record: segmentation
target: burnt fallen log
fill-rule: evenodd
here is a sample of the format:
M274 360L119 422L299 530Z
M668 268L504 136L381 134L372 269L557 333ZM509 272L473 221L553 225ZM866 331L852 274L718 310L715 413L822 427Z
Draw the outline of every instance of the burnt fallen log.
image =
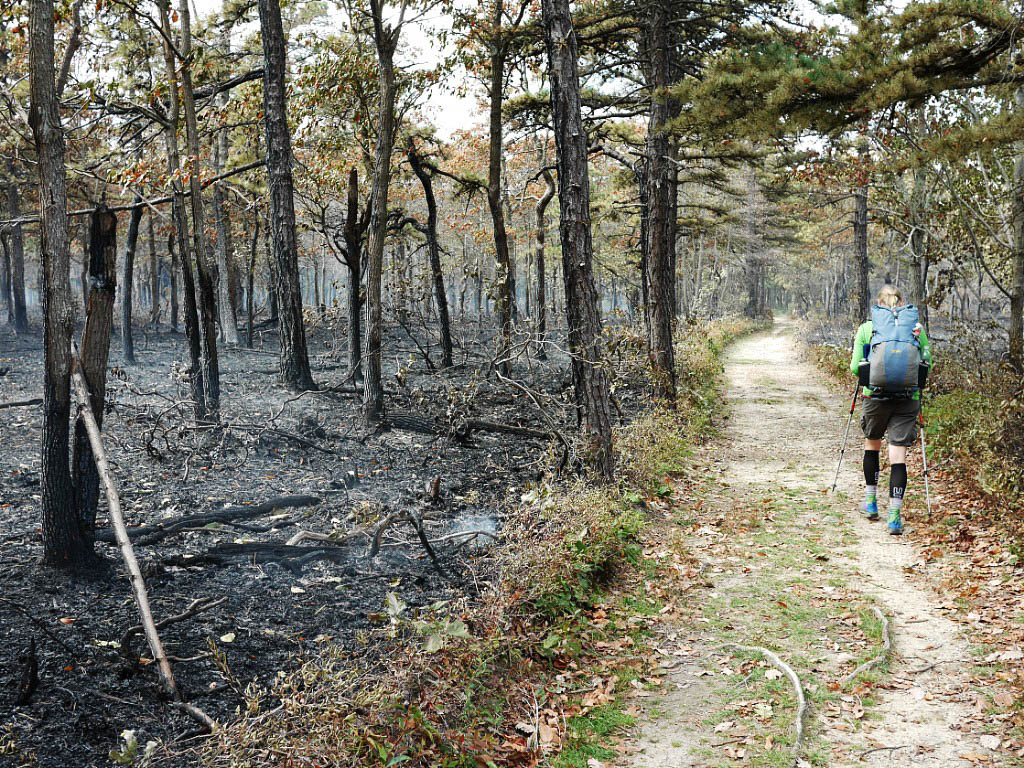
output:
M502 433L522 437L546 439L558 437L553 431L477 419L462 420L453 425L446 425L428 417L405 411L390 412L381 427L414 432L441 437L451 436L460 441L468 439L474 431Z
M249 542L245 543L223 543L195 556L177 556L163 561L167 565L187 566L207 564L224 565L239 562L250 562L258 564L275 563L297 574L301 572L302 567L312 562L324 560L340 563L351 560L353 556L343 541L335 545L314 547L262 542Z
M17 401L13 401L0 403L0 410L10 409L20 407L28 407L43 404L43 398L32 398L27 400Z
M272 513L282 509L312 506L320 503L320 499L312 496L299 495L274 498L261 504L249 506L235 506L208 513L184 516L168 522L142 526L128 530L129 538L141 545L149 545L155 543L184 529L215 523L225 523L234 521L251 519ZM96 535L95 540L104 543L114 543L113 531L102 531Z

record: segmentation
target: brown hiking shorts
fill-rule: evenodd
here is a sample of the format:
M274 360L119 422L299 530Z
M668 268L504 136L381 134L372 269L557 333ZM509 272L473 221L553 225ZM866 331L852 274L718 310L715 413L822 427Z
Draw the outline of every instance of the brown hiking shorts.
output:
M921 401L908 398L900 398L883 400L865 397L862 401L861 429L866 439L881 440L887 433L889 445L910 447L917 438L917 419Z

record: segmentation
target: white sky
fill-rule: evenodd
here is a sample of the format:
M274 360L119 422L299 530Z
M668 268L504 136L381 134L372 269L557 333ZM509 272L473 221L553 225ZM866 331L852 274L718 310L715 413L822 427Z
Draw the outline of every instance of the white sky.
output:
M424 102L423 109L436 127L441 138L448 138L457 130L468 128L483 123L484 115L479 108L477 99L472 97L460 97L451 92L450 83L440 84L431 89ZM403 41L418 57L409 63L431 66L442 59L449 51L437 49L437 40L431 36L429 27L447 23L447 19L441 14L419 23L406 26ZM222 8L223 0L190 0L195 16L202 18Z

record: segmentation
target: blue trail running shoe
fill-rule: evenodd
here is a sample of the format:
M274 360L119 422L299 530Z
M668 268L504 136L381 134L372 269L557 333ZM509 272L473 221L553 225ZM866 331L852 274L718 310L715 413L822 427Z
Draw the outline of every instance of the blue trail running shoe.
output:
M868 520L873 521L879 519L879 515L877 501L873 501L869 502L862 502L860 506L861 510L866 514Z
M899 536L903 534L903 526L900 511L896 511L894 512L890 512L888 523L888 531L890 535Z

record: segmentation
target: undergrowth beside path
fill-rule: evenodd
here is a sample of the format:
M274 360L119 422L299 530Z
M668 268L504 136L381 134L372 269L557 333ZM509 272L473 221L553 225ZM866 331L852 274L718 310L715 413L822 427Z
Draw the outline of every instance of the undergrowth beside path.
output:
M495 577L468 575L466 597L413 612L395 589L384 606L368 606L381 625L364 640L384 650L369 657L388 660L368 666L335 650L328 635L315 638L317 652L294 673L283 673L273 689L249 689L240 720L219 730L198 755L209 766L314 765L347 766L511 766L544 764L589 767L610 759L623 750L622 735L640 712L635 702L662 686L661 654L652 646L656 625L675 613L701 583L700 564L684 548L681 537L667 535L660 521L675 514L676 478L693 470L693 447L709 436L720 402L721 353L731 340L753 329L745 320L688 326L678 339L682 395L676 411L655 409L616 431L619 482L603 488L582 480L566 485L548 479L526 490L504 519Z

